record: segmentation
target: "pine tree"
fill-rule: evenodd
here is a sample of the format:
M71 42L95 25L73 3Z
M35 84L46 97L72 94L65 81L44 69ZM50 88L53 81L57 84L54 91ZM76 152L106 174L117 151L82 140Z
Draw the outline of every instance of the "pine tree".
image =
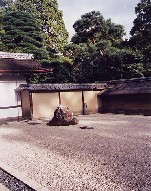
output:
M4 31L2 25L2 19L4 12L5 7L4 9L5 5L5 4L3 0L0 0L0 51L5 51L5 47L3 43L1 38L4 33Z
M98 11L91 11L93 12L89 12L81 16L81 18L74 23L73 27L75 31L75 34L72 39L73 42L78 44L79 43L92 43L90 42L96 43L102 40L112 40L112 42L117 40L117 41L121 40L125 33L124 29L122 25L118 25L112 22L111 19L105 20L102 14Z
M62 53L63 50L65 45L67 44L68 34L67 30L65 29L65 25L63 19L63 15L62 11L58 9L58 4L57 0L16 0L14 3L14 8L18 10L19 11L25 11L34 14L38 22L41 26L41 29L44 34L45 38L45 42L47 50L49 51L50 55L53 55L58 53Z
M36 59L46 59L48 58L48 54L44 46L43 35L42 35L40 27L37 22L33 15L30 14L26 12L20 11L13 11L7 13L3 16L2 23L3 28L5 32L2 36L2 41L5 46L6 46L8 51L17 52L33 53Z
M123 78L127 78L138 77L142 76L142 66L137 64L135 58L137 55L135 51L134 52L128 47L124 46L124 41L122 37L125 34L124 27L121 25L113 23L110 19L105 20L103 16L100 12L92 11L81 16L81 18L74 23L73 27L75 30L75 34L71 40L73 42L67 46L65 50L66 55L73 60L73 67L74 78L76 82L84 83L89 82L94 82L100 80L100 81L107 80L113 80Z
M136 18L133 23L134 23L130 33L132 36L130 39L130 44L135 50L140 51L143 57L144 68L145 67L147 67L150 71L150 76L151 74L151 1L149 0L141 0L141 2L137 4L136 9L135 7Z
M4 0L0 0L0 6L3 7L5 5L3 1Z

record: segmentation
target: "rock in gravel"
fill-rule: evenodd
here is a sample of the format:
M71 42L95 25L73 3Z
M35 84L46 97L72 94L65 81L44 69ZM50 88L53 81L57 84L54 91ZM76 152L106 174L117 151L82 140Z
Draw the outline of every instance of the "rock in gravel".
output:
M82 129L94 129L94 127L92 126L84 125L79 127Z
M43 122L40 120L30 120L27 122L30 126L31 125L41 124Z
M78 120L77 118L73 116L73 113L69 107L64 106L60 106L56 108L54 112L54 118L53 116L52 120L48 121L50 122L46 124L48 125L51 126L65 126L74 125L78 124Z

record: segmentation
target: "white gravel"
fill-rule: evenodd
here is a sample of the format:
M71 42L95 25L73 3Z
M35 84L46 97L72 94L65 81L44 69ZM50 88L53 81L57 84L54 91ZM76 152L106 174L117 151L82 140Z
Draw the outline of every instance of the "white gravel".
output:
M45 121L40 124L31 125L24 121L20 122L13 122L0 125L0 161L12 167L30 178L46 187L50 190L57 191L124 191L151 191L151 116L138 116L103 114L97 114L93 115L78 116L79 124L74 126L65 126L61 127L47 126ZM85 124L94 127L94 129L80 129L80 124Z
M8 189L4 186L2 186L4 185L0 183L0 191L9 191L9 189Z

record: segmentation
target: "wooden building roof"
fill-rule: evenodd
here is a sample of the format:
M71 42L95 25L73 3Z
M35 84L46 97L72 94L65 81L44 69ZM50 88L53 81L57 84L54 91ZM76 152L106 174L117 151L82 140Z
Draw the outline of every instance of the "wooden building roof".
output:
M103 94L101 91L100 95L106 96L107 95L120 95L137 94L151 94L151 78L144 77L142 78L137 78L126 80L121 80L109 81L107 84L108 88L104 90Z
M52 72L52 68L48 69L42 68L41 64L35 61L36 60L28 59L22 59L22 60L10 58L1 58L0 61L0 72L1 74L12 73L26 74L29 73L43 73Z

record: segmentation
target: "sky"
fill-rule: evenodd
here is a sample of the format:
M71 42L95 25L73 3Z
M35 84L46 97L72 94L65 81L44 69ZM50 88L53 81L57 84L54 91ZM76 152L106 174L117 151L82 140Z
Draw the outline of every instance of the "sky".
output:
M140 1L141 0L58 0L59 8L59 9L63 11L63 18L67 29L69 33L70 39L73 35L74 33L73 24L84 14L93 11L99 11L103 15L105 19L111 18L112 22L123 25L126 32L126 38L129 38L129 33L133 25L133 22L136 17L135 10L135 8Z

